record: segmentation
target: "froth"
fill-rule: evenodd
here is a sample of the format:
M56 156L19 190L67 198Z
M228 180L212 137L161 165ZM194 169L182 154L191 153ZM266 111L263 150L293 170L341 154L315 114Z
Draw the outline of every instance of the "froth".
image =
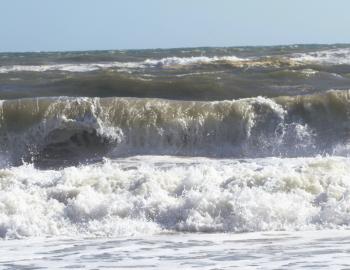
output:
M250 160L214 160L202 158L181 158L145 156L126 159L106 160L100 164L72 167L56 171L35 169L32 165L25 165L15 168L1 170L0 223L0 236L6 238L13 238L27 236L60 235L109 236L159 233L163 231L226 232L309 229L349 226L349 206L350 197L349 174L350 162L348 158L327 157L284 159L274 158Z
M300 62L311 62L325 64L341 64L339 65L346 64L350 64L350 50L349 48L346 48L342 49L336 49L324 50L307 53L302 53L296 54L290 59Z
M221 61L235 62L238 61L245 61L246 59L239 58L235 56L231 56L211 57L202 56L200 57L168 57L160 59L146 59L145 61L133 62L102 62L98 63L76 64L60 64L38 65L22 65L4 66L0 67L0 73L19 72L42 72L51 71L80 72L88 72L98 70L108 69L112 68L119 69L123 70L124 69L128 70L137 69L157 67L171 67L191 65L206 63L211 63Z

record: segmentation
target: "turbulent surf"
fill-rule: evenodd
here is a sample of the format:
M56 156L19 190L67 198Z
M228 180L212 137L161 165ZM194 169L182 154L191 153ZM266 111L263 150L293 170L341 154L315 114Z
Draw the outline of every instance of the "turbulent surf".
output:
M215 48L121 51L31 53L0 53L0 223L0 237L6 239L36 236L114 236L187 232L231 232L349 228L350 158L350 47L346 45L292 45L294 46Z

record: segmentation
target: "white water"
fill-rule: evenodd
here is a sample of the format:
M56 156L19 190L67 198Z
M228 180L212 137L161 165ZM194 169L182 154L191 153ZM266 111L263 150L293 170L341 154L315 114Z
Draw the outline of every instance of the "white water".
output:
M302 53L294 54L294 55L291 59L295 61L302 62L312 62L324 64L346 64L346 65L350 64L350 49L348 48L341 49L337 48L339 49L334 49L317 51L308 53Z
M234 62L241 61L247 61L247 59L239 58L235 56L222 56L220 57L216 56L212 57L201 56L197 57L169 57L158 59L146 59L145 61L135 62L107 62L80 64L58 64L36 65L18 65L4 66L0 67L0 73L19 72L37 72L56 71L54 70L69 72L88 72L98 70L114 68L124 70L140 69L144 68L161 67L172 67L179 66L192 65L222 61Z
M31 164L0 170L0 237L5 238L15 238L39 236L51 236L110 237L132 235L150 235L166 232L235 232L281 230L295 230L337 228L348 228L350 224L350 159L339 157L293 158L286 159L272 158L245 160L194 158L179 158L163 156L141 156L130 158L107 160L100 164L80 166L57 170L37 170Z

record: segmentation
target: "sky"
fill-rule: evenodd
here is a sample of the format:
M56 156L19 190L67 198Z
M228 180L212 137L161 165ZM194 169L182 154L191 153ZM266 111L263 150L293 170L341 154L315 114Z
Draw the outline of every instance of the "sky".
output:
M350 0L344 0L0 0L0 51L4 52L25 51L46 51L124 49L224 46L268 45L312 43L350 43Z

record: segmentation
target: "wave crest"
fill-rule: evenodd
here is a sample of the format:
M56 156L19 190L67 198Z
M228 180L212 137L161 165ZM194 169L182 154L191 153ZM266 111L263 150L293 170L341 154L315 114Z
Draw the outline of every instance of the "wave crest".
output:
M202 102L173 101L157 99L109 98L77 98L25 99L2 102L0 136L3 147L2 154L11 153L10 160L19 164L23 159L37 161L62 159L68 162L80 162L105 156L116 157L141 154L183 155L217 157L249 157L280 156L290 157L337 153L347 155L348 143L350 136L350 100L348 91L330 91L325 94L270 99L261 97L228 101Z

